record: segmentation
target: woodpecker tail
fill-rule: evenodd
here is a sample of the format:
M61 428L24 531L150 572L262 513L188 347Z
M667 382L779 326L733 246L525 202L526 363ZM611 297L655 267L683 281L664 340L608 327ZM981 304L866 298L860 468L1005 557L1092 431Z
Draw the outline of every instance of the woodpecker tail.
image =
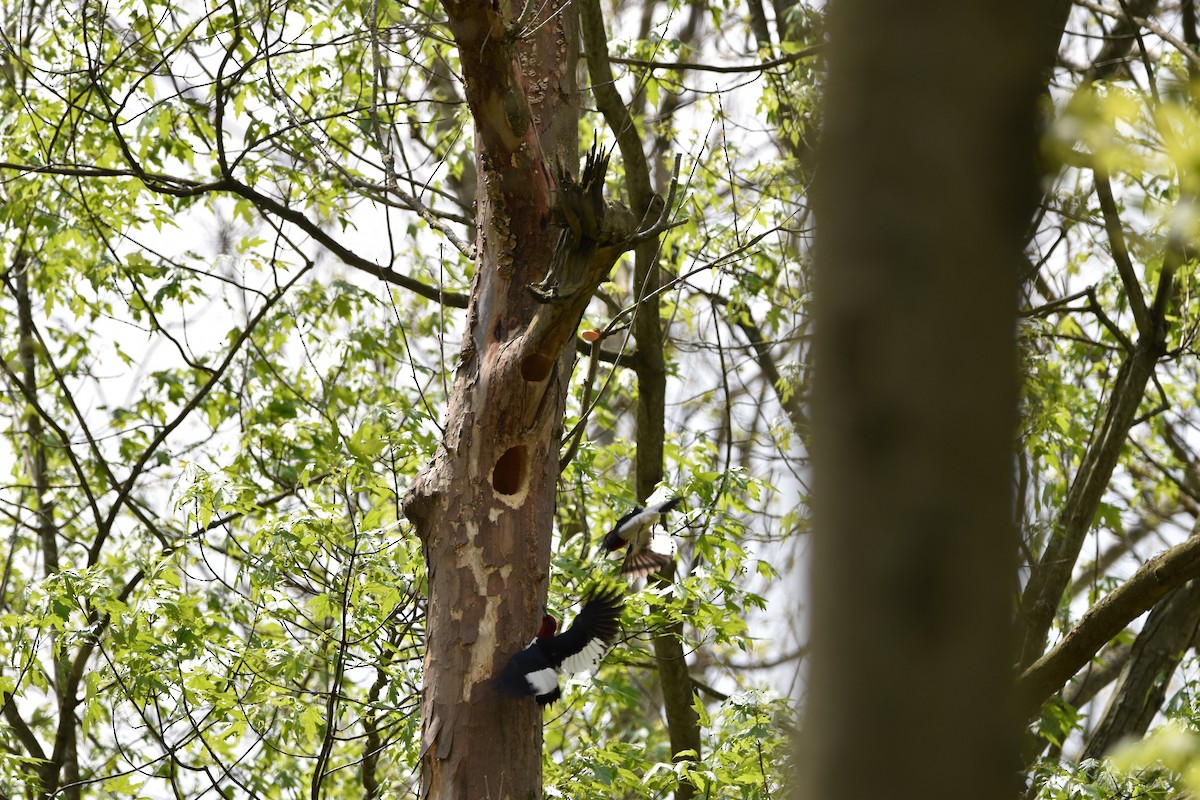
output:
M631 580L644 577L660 570L672 561L672 555L655 551L650 549L644 549L636 553L631 552L627 554L620 568L621 574Z

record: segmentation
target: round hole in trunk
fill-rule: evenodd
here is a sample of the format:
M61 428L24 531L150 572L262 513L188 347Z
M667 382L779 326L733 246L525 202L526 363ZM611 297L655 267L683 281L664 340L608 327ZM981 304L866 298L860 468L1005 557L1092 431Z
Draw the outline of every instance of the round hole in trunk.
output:
M525 357L521 363L521 374L524 379L529 382L539 382L545 379L549 374L553 363L551 359L540 353L534 353Z
M492 482L494 490L498 493L506 495L517 495L524 486L528 464L527 448L521 444L507 449L497 461L492 471Z

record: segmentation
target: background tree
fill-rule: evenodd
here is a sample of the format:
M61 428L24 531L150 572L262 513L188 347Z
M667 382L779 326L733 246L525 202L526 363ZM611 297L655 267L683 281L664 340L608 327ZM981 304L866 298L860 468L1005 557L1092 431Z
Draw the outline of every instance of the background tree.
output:
M1018 683L1041 737L1029 748L1046 756L1036 768L1033 792L1070 791L1078 779L1060 751L1100 757L1122 738L1143 735L1159 713L1189 720L1195 620L1185 611L1192 572L1190 490L1192 405L1172 398L1193 396L1189 324L1194 234L1190 145L1194 140L1195 15L1191 3L1170 11L1149 3L1114 10L1088 3L1077 6L1063 42L1070 67L1056 73L1052 91L1061 98L1046 149L1058 170L1035 223L1023 334L1027 348L1025 406L1019 488L1024 519L1023 554L1029 576L1021 596L1022 671ZM1078 35L1098 25L1103 35L1093 47L1081 48ZM1143 625L1135 621L1153 607ZM1083 412L1064 416L1067 406Z
M1039 207L1026 229L1019 332L1023 386L1015 483L1021 540L1012 598L1018 639L1017 708L1030 725L1024 752L1030 796L1068 797L1107 792L1175 796L1180 775L1196 762L1173 760L1171 769L1124 775L1099 760L1121 739L1140 736L1164 716L1194 727L1195 616L1189 609L1195 568L1194 452L1193 283L1194 279L1197 35L1194 5L1122 4L1114 7L1082 2L1047 6L1036 45L1058 44L1058 61L1045 87L1043 165L1048 175ZM851 354L839 349L831 380L886 349L901 334L892 330ZM885 691L867 702L877 709L913 694L915 683L905 683L905 692ZM864 482L877 472L842 472L846 451L836 451L830 472ZM934 568L951 550L936 547L908 574ZM832 315L870 300L861 283L854 299L837 298ZM850 646L827 633L833 642L825 658L845 656ZM877 126L863 124L838 136L839 145ZM827 334L835 344L859 329L834 327ZM861 572L865 567L843 552L837 565ZM893 686L877 676L852 686ZM953 673L957 679L980 675L978 666ZM952 316L959 304L939 305L939 316ZM956 607L981 594L964 588ZM849 392L832 392L838 402L851 406ZM857 641L858 626L848 626L845 641ZM949 778L938 786L958 787L966 778ZM882 192L874 187L853 197L874 197ZM830 622L818 613L816 635ZM961 742L972 725L958 721ZM886 403L892 415L910 407ZM816 663L813 680L829 672ZM829 234L839 241L835 214ZM870 428L850 432L871 439ZM980 700L976 717L988 719ZM896 63L915 61L907 51Z
M1035 188L1035 100L1042 71L1033 42L1022 35L1034 18L1033 4L929 3L913 8L847 0L831 5L831 54L819 207L816 359L817 530L813 551L813 662L805 732L807 797L958 797L969 784L972 797L1012 797L1017 736L1011 698L1010 591L1016 540L1011 511L1012 447L1017 396L1015 316L1021 240ZM978 57L970 73L941 68ZM864 753L872 753L872 770L859 768Z
M806 560L807 505L811 320L809 182L823 175L822 122L826 36L824 6L794 2L515 5L487 9L429 2L88 2L72 6L25 2L4 6L0 99L0 373L5 424L0 629L0 790L11 796L101 797L125 794L406 797L439 787L611 796L779 795L788 765L777 758L794 719L783 697L802 693L807 618L782 613L774 577ZM1045 4L1027 39L1043 65L1041 192L1025 226L1018 289L1019 414L1011 488L1020 543L1008 577L1029 792L1048 796L1129 783L1102 764L1075 765L1167 717L1192 724L1196 669L1192 604L1196 513L1195 217L1197 40L1194 4L1063 2ZM542 602L560 616L609 565L594 558L598 536L661 480L686 497L676 575L630 597L624 638L592 684L571 685L555 713L497 704L478 682L530 638ZM611 154L602 192L616 210L595 228L567 204L592 141ZM952 72L975 87L992 85L976 51L951 50ZM969 318L930 349L963 342L988 317L951 303L938 318ZM999 255L976 239L954 253L963 272ZM955 558L939 545L900 555L930 569ZM863 365L905 340L891 331L864 344ZM488 770L467 775L459 759L482 746ZM942 396L913 399L916 410L942 409ZM973 222L937 219L948 238ZM676 155L682 156L675 203L668 203ZM592 344L575 337L576 323L600 334ZM921 30L960 19L948 9Z

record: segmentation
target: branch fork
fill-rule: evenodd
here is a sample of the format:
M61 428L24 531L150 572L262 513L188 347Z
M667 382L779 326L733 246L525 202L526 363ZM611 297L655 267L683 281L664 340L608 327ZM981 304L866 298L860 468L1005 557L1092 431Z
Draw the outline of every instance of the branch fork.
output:
M556 187L553 192L552 211L561 231L547 274L540 282L527 286L530 292L541 304L568 300L583 292L590 294L608 274L619 257L639 244L683 222L668 219L677 195L680 157L676 157L668 199L664 201L656 194L640 222L628 208L617 202L605 200L603 195L604 181L612 150L602 150L595 140L585 159L579 182L561 164L555 177Z

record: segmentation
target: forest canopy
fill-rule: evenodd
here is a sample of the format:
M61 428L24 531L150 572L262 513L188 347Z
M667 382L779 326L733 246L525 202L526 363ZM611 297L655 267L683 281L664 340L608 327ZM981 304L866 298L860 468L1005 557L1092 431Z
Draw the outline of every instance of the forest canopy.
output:
M826 76L840 29L828 27L824 2L425 2L20 2L0 12L0 407L0 516L6 532L0 576L0 797L574 797L779 798L793 789L793 739L806 731L809 613L811 389L823 370L813 359L813 238L822 236L810 190L823 179ZM1200 516L1196 336L1200 41L1194 3L1055 1L1037 19L1039 121L1011 167L1041 175L1025 209L1010 314L1020 393L1011 451L1012 523L1002 595L1015 653L997 666L1022 718L1021 788L1031 799L1141 792L1165 798L1196 784L1197 520ZM548 709L494 692L487 679L531 641L545 612L565 623L622 561L601 549L605 532L654 493L682 498L664 522L679 552L655 577L627 586L619 638L594 675L562 680L563 699ZM982 57L944 66L970 83L1018 64ZM881 188L913 189L899 168L873 177ZM928 316L930 336L954 338L947 314ZM1119 741L1147 741L1110 759Z
M493 238L477 144L492 135L476 118L474 66L460 56L458 10L430 3L15 3L4 9L0 370L6 421L0 510L8 531L3 555L0 792L5 796L415 797L420 778L422 693L430 620L429 538L406 516L403 501L444 440L456 377L472 351L467 306ZM810 142L817 65L799 51L819 38L820 15L798 6L770 15L762 42L749 32L741 10L666 4L611 9L592 2L584 12L532 4L509 20L512 47L533 58L540 34L564 36L563 109L544 106L537 173L563 183L593 140L612 156L605 193L623 204L666 203L673 176L679 187L656 237L614 263L562 333L545 392L552 422L528 459L555 476L526 535L548 558L505 591L504 640L490 648L496 666L530 640L543 609L569 620L590 583L620 563L598 555L598 538L650 491L638 487L634 460L660 474L640 478L685 498L671 522L681 553L672 583L630 594L622 638L594 680L574 681L545 721L545 791L641 795L688 787L742 786L760 794L780 785L792 715L787 695L802 652L786 616L769 623L765 596L790 561L805 514L775 492L803 478L798 452L805 223L800 159ZM703 762L676 761L662 706L655 633L697 688L678 683ZM540 745L542 718L531 702L504 738ZM545 260L517 265L519 302L546 273ZM658 392L658 434L637 430L638 404ZM601 333L593 345L574 335L578 325ZM635 379L645 369L658 373L659 390ZM606 95L589 71L610 69Z

